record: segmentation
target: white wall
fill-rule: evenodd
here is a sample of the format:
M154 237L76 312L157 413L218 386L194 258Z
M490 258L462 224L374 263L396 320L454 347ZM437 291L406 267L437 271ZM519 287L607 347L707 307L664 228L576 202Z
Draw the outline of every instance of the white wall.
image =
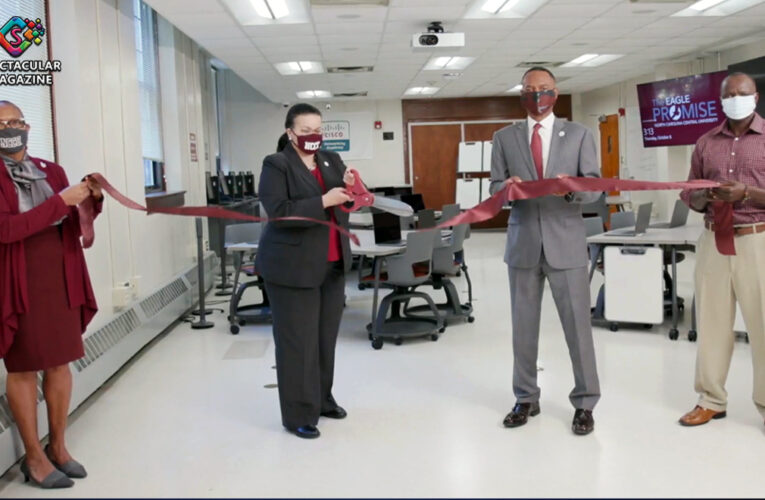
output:
M274 104L229 69L222 72L223 85L221 93L224 98L221 107L222 124L221 155L221 166L226 171L252 170L257 178L260 174L263 158L275 151L279 136L284 132L284 122L287 110L282 104ZM332 110L326 110L323 102L314 102L326 119L331 119L333 113L350 112L371 112L375 118L383 123L383 130L374 130L373 159L348 161L348 165L358 169L366 183L371 186L381 185L404 184L403 116L400 100L331 102ZM394 131L394 141L382 141L384 131Z
M619 108L630 108L638 105L636 84L726 69L731 64L762 56L765 52L765 40L755 43L723 51L714 55L681 62L659 64L652 68L647 68L646 74L640 77L574 96L573 119L590 127L599 142L598 115L616 114ZM655 155L657 178L649 180L671 181L687 180L693 146L651 147L651 154ZM678 191L665 191L663 192L632 192L633 206L645 201L653 201L655 217L669 219ZM620 136L620 149L622 178L633 177L634 170L630 171L630 160L626 153L627 140L625 118L619 118ZM692 213L691 218L700 219L700 215Z
M132 0L58 0L50 3L53 56L62 61L62 72L56 76L54 89L59 161L65 168L71 180L77 180L90 172L102 172L121 192L138 201L144 201L144 188ZM112 288L127 282L137 282L139 297L147 296L165 284L175 275L193 264L195 238L192 220L129 211L108 199L102 215L96 222L96 242L86 255L100 310L92 325L92 329L109 321L113 315ZM206 57L194 43L162 20L159 25L164 145L168 189L185 190L187 204L204 204L205 135L201 102L204 97L201 92L200 69ZM190 162L188 132L197 133L199 162ZM92 29L54 29L59 26L91 25Z

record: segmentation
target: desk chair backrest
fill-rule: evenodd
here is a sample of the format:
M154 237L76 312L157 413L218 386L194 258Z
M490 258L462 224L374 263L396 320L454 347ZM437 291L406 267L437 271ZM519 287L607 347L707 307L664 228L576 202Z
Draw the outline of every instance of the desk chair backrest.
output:
M424 231L422 232L411 232L407 234L407 243L405 253L386 258L388 278L386 282L395 286L415 286L426 282L430 277L432 266L432 259L434 243L434 232Z
M606 220L609 214L609 210L608 206L606 202L606 193L602 193L600 197L594 202L587 204L582 204L582 213L586 215L595 215L600 216L602 220Z
M435 227L436 223L435 212L433 209L425 209L417 212L417 217L418 221L417 225L418 229L426 229L430 228Z
M599 216L595 217L585 217L584 219L586 231L586 236L592 236L598 234L604 233L603 219Z
M442 214L438 222L440 224L447 221L452 218L460 214L460 204L448 204L443 206L442 210Z
M434 248L433 255L432 274L454 275L459 271L462 258L463 246L465 238L469 225L467 224L462 224L453 227L451 239L448 245L440 248Z
M611 230L616 229L627 227L634 227L636 223L636 217L634 212L630 211L626 211L624 212L618 212L611 214Z
M251 223L234 224L225 226L225 244L248 243L258 243L262 232L262 226L260 222L249 222Z

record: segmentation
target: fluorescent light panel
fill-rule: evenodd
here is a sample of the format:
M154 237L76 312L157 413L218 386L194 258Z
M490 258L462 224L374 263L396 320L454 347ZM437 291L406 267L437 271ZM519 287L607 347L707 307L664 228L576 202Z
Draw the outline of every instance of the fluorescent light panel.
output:
M323 90L310 90L306 91L301 91L297 92L297 96L301 99L324 98L331 98L332 96L331 92Z
M562 65L562 67L594 67L599 66L620 58L624 56L620 54L585 54L572 60Z
M277 63L274 65L279 73L286 76L291 75L324 73L324 67L320 62L306 61L300 61L298 62L293 62Z
M433 87L413 87L406 90L405 95L432 95L438 92L441 88Z
M509 10L517 4L519 0L488 0L482 5L481 10L488 12L492 14L497 14Z
M428 70L462 70L468 67L476 59L472 57L443 56L441 57L435 57L429 60L423 69Z
M276 20L289 15L289 10L286 4L285 0L250 0L253 7L259 16Z
M505 91L508 93L515 92L519 92L522 90L523 86L520 84L519 84Z
M726 1L727 0L701 0L688 7L690 9L695 10L700 12L708 9Z

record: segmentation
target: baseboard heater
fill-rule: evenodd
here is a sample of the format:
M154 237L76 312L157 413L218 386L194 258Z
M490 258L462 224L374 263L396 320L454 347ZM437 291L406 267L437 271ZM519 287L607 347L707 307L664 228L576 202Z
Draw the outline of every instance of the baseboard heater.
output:
M145 346L190 310L199 300L197 270L195 266L180 274L154 293L121 311L110 321L96 330L87 333L84 339L85 357L71 363L74 382L71 407L72 411L78 407ZM8 470L23 455L23 447L10 411L3 384L0 400L0 475ZM212 287L219 260L214 253L208 251L203 262L206 291ZM38 424L41 436L47 435L47 415L41 387L42 373L38 379Z

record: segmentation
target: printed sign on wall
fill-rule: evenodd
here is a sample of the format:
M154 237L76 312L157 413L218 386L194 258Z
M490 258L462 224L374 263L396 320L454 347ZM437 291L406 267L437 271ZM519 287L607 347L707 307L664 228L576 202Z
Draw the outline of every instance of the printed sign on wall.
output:
M372 113L361 113L333 113L325 118L322 124L323 132L323 139L322 150L330 151L338 153L344 161L373 159L373 141L374 119Z
M722 71L638 85L637 88L642 126L644 147L680 145L690 145L695 143L699 137L725 120L720 101L720 89L722 81L727 75L727 71Z

